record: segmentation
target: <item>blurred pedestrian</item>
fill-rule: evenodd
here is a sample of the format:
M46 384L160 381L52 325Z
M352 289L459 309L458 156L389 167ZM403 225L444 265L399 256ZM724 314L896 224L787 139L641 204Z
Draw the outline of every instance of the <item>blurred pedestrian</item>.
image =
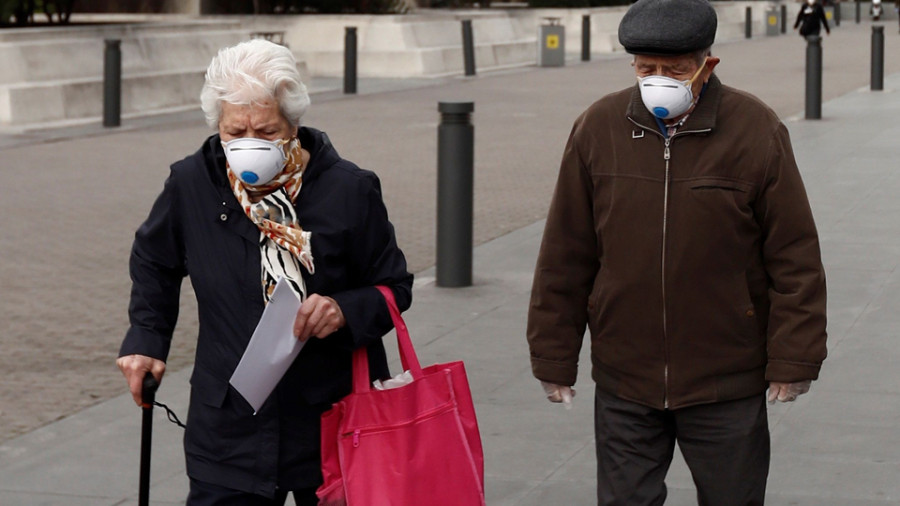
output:
M895 0L895 12L897 12L898 16L898 21L900 21L900 0Z
M412 280L388 219L377 176L340 157L324 132L299 124L310 102L291 51L284 47L258 38L220 51L209 66L200 99L208 124L217 131L193 154L173 164L164 188L135 236L129 264L133 283L129 313L131 323L116 361L127 380L136 403L141 404L141 381L148 372L161 381L177 317L182 279L189 275L198 302L199 330L184 444L190 489L187 506L242 505L281 506L291 491L298 506L318 504L315 491L320 484L320 415L351 390L352 349L367 346L373 378L389 378L381 336L393 327L387 305L375 285L390 286L402 311L410 306ZM266 402L255 411L228 383L280 278L303 300L292 330L305 346Z
M720 60L710 52L717 26L716 12L707 0L639 0L628 9L619 26L619 41L632 56L637 85L599 99L576 120L565 148L537 262L527 322L532 370L551 401L571 404L586 327L590 336L594 401L598 505L663 505L667 493L664 481L677 442L695 482L700 506L763 505L770 459L766 401L790 402L808 390L826 356L826 288L816 228L786 128L771 109L749 94L724 85L713 72Z
M816 0L807 0L801 7L794 25L794 29L798 29L801 36L805 37L814 35L818 36L823 25L827 34L830 35L830 29L824 9Z

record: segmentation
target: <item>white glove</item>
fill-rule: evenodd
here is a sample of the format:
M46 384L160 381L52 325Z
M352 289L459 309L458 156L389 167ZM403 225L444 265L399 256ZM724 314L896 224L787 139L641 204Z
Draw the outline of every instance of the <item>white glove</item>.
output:
M572 409L572 400L576 393L572 387L541 381L541 384L550 402L557 403L563 403L566 409Z
M812 380L800 381L802 382L788 383L770 382L769 386L767 399L770 404L774 404L776 400L782 402L792 402L799 396L809 391Z

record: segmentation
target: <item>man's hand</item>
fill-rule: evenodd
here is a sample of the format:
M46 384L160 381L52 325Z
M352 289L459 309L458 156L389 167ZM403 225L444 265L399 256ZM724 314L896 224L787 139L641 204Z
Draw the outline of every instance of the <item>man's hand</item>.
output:
M799 382L791 383L769 382L768 401L772 405L775 401L786 402L792 402L799 396L809 391L811 383L809 380Z
M550 402L557 403L563 403L567 409L571 409L573 397L575 396L576 392L572 387L555 384L547 382L541 381L541 384Z
M311 337L324 338L346 325L346 321L340 307L334 299L316 294L312 294L302 303L295 319L293 334L301 341L305 341Z
M120 357L115 362L125 377L134 400L138 406L142 406L142 391L143 381L147 372L150 372L160 384L166 368L165 362L151 357L134 354Z

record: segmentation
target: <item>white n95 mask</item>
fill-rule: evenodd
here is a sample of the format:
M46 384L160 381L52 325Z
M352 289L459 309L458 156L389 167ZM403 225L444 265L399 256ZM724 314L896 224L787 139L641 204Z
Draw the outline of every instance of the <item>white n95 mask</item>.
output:
M655 116L662 119L669 119L677 117L687 112L695 101L691 88L692 84L705 66L705 61L689 80L681 81L665 76L655 75L644 77L638 77L639 87L642 100L646 108Z
M227 161L233 173L244 183L251 186L263 185L269 182L282 172L285 166L287 158L283 147L289 140L280 140L272 141L255 138L239 138L222 143Z

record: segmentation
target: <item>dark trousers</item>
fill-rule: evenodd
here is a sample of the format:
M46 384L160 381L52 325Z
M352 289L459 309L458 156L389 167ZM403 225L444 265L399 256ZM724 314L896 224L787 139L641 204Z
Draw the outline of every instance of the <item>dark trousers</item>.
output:
M283 506L286 500L288 491L279 491L274 498L270 498L230 489L191 479L190 484L190 490L185 506ZM317 506L318 502L315 492L316 488L292 491L293 497L297 506Z
M672 459L676 440L692 475L698 494L698 505L703 506L763 506L770 458L770 443L764 394L744 399L690 407L674 410L659 410L621 399L598 390L595 397L595 429L598 470L598 506L658 506L664 504L667 492L664 480Z

